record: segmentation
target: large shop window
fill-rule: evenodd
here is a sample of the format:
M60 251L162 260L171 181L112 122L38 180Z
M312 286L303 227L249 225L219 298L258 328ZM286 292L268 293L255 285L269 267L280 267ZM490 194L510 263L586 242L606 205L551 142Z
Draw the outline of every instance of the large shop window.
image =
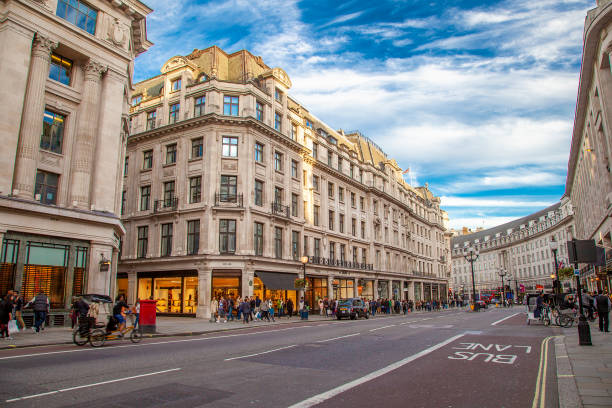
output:
M264 272L256 271L253 283L253 295L257 296L261 299L270 299L277 302L280 298L286 304L289 299L290 299L294 306L292 311L297 311L297 305L299 305L297 298L297 292L295 289L295 280L298 276L295 274ZM278 280L276 275L283 275L278 277ZM275 313L279 313L278 312L275 308ZM283 312L286 313L287 309Z
M235 299L241 295L241 277L237 276L212 276L212 294L213 298L218 299L222 296L225 298L232 297Z
M17 259L19 251L19 241L11 239L4 239L2 245L0 257L0 295L6 294L9 290L14 288Z
M51 308L63 308L65 303L65 281L68 262L69 246L67 245L42 243L28 241L26 245L26 263L24 266L23 285L22 287L24 299L28 300L35 296L37 293L42 292L48 296Z
M138 277L138 299L153 299L157 301L157 309L159 313L178 314L195 314L197 309L198 295L197 287L199 279L195 276L178 275L180 276L150 277Z
M307 277L309 283L308 288L305 292L305 301L307 301L309 305L312 310L319 310L319 299L324 299L328 297L328 285L327 278L323 278Z
M86 272L88 260L88 247L76 247L75 251L76 253L75 265L73 271L74 271L73 282L73 288L72 292L74 296L75 295L84 294L84 291L86 279Z
M334 279L333 284L334 295L334 299L345 299L354 297L354 281L351 279Z

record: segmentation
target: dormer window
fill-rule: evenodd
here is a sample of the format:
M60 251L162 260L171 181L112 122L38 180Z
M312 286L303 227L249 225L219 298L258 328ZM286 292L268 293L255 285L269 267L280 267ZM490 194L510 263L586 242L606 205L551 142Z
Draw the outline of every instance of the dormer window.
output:
M283 93L277 88L275 88L275 100L279 102L282 102L282 97Z
M337 139L330 135L330 136L327 137L329 142L330 143L334 145L337 145Z
M142 99L142 95L137 95L132 98L132 106L136 106L141 103Z
M171 87L171 92L180 91L181 87L181 80L180 78L173 81L172 80Z
M204 82L208 80L208 78L206 74L200 74L200 76L198 78L198 82Z

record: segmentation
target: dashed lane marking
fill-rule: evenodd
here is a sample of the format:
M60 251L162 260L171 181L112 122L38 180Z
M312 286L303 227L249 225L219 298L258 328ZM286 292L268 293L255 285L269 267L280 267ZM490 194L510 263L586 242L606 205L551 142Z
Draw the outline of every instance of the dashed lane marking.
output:
M517 315L520 314L520 311L509 316L503 318L492 323L490 324L493 326L494 326L500 323Z
M224 361L228 361L246 358L252 357L256 356L270 353L281 350L292 348L298 346L296 344L274 349L258 353L256 353L248 355L235 357L224 359Z
M353 333L355 334L351 334L337 337L329 339L321 340L317 341L317 343L322 343L336 340L346 338L356 336L361 334L359 333Z
M383 326L381 327L368 330L371 332L387 328L397 326L394 324L392 325Z

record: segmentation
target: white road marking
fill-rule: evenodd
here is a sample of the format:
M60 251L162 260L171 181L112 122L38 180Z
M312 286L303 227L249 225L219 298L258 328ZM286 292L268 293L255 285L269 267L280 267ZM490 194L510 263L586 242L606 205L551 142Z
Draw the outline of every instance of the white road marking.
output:
M353 333L355 334L351 334L337 337L328 339L322 340L317 341L317 343L322 343L327 342L344 338L356 336L360 334L361 333Z
M281 350L290 348L298 346L295 344L293 345L287 346L270 350L258 353L243 356L228 358L223 361L228 361L246 358L261 355L270 353Z
M386 328L393 327L396 325L394 323L393 325L389 325L376 328L368 330L371 332L379 330Z
M418 353L396 362L389 365L362 377L328 391L314 396L288 407L290 408L308 408L321 403L341 393L349 390L374 379L386 374L430 353L447 345L464 336L464 334L460 334L452 337L442 342L428 348Z
M511 315L501 319L495 322L491 323L492 326L494 326L504 321L521 313L522 312L518 312Z
M57 390L53 391L20 397L7 400L5 402L9 403L28 399L37 398L43 396L64 392L101 385L118 382L137 378L150 376L181 370L181 368L176 368L155 372L149 373L127 377L95 383L67 388Z

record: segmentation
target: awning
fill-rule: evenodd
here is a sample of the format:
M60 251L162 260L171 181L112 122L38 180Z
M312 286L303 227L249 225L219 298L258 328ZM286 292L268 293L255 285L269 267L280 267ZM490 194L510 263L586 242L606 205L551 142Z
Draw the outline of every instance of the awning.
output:
M266 272L256 271L255 275L260 278L267 289L274 290L296 290L295 285L295 281L298 277L298 275L293 273L288 273Z

